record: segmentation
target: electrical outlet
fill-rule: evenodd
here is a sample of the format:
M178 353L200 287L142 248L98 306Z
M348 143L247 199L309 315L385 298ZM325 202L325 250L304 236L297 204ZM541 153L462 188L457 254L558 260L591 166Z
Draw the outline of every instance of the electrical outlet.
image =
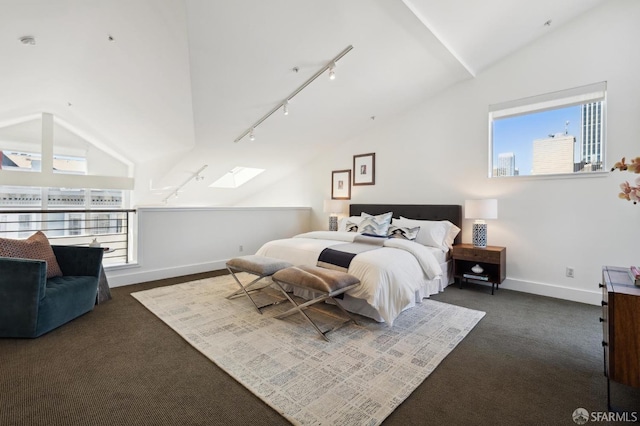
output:
M243 250L243 245L239 245L239 252L242 252Z
M566 277L573 278L574 278L574 268L570 267L567 267L566 270Z

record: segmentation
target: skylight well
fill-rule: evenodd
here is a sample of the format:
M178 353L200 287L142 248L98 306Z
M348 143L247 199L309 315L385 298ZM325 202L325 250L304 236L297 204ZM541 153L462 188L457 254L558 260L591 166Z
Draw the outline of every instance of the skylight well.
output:
M237 166L216 181L209 185L209 187L218 188L238 188L264 171L264 169Z

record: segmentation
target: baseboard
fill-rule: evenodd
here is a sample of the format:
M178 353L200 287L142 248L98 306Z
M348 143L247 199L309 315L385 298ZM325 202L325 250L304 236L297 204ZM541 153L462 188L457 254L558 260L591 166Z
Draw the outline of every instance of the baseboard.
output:
M137 272L131 269L114 271L111 273L107 270L107 275L110 287L116 287L194 274L225 269L226 260L215 261L154 270ZM579 289L544 283L534 282L507 278L500 286L500 288L567 300L594 305L601 305L602 293L596 290L589 290Z
M106 271L109 284L111 288L170 278L183 276L218 270L226 269L226 260L215 261L174 267L143 271L125 270L110 271Z
M602 292L595 290L587 290L561 286L553 284L534 282L507 278L499 287L501 288L533 294L583 303L594 305L600 305L602 300Z

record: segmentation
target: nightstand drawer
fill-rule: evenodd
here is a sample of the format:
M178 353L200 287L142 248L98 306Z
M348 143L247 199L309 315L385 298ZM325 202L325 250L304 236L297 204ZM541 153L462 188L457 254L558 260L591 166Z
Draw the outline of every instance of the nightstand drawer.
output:
M471 248L457 247L453 247L453 257L457 259L482 262L495 263L500 263L501 255L500 251L484 249Z

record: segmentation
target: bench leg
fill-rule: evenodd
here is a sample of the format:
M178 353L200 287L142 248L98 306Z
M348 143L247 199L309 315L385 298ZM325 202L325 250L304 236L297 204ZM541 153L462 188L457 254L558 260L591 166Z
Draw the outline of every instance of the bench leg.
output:
M320 300L313 299L312 301L306 303L302 305L298 305L286 292L285 294L290 301L295 307L282 314L275 316L276 319L281 319L290 315L294 313L298 312L304 316L307 320L314 328L324 339L324 340L329 341L328 337L326 335L327 332L323 332L304 311L303 309ZM321 298L322 301L327 298Z
M328 294L323 294L313 299L307 301L299 305L284 289L281 285L281 283L274 279L273 281L277 284L281 291L293 305L293 307L283 313L273 316L277 319L282 319L293 314L298 312L306 318L320 335L327 341L329 340L326 334L336 330L351 322L358 325L357 321L347 312L333 296L336 296L343 293L352 287L343 289L340 293ZM304 311L304 310L317 303L325 301L327 299L331 299L346 316L347 320L330 329L323 332L315 323Z
M238 296L243 294L247 296L254 306L258 313L262 314L261 309L270 306L278 304L285 300L278 300L274 302L267 304L258 306L253 299L250 294L250 292L256 292L261 290L269 286L270 284L265 285L257 288L253 288L259 281L268 276L269 275L263 275L259 276L248 284L244 286L235 274L236 271L229 267L226 267L240 288L234 292L225 297L228 299L231 299ZM245 272L249 273L251 272L236 270L239 272Z

